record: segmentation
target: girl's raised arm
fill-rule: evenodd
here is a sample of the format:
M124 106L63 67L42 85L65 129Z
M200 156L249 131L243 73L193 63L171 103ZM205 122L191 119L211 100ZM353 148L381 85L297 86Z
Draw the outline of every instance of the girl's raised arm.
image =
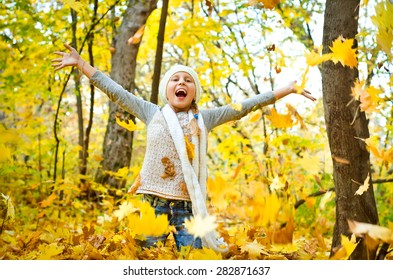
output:
M56 58L51 60L52 64L56 71L68 66L75 66L85 75L90 79L97 70L84 60L81 58L79 54L74 48L67 44L64 44L65 48L69 50L70 52L68 53L59 51L53 52L56 54L62 57Z

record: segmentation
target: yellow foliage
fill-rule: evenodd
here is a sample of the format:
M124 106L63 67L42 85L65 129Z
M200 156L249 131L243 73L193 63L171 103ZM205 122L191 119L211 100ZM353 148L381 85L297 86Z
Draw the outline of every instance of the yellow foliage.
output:
M350 239L344 235L341 235L341 247L339 248L338 249L331 258L333 260L347 260L355 249L358 244L356 241L355 235L352 235Z
M371 17L372 21L377 28L378 32L376 36L376 40L381 49L388 55L391 57L392 55L393 28L392 18L393 12L393 3L390 1L384 1L377 3L375 7L375 13L377 14Z
M213 250L209 248L204 247L201 249L196 249L191 251L189 255L189 260L221 260L223 259L222 254L218 253L217 253Z
M84 4L79 1L73 0L64 0L62 1L66 4L71 8L77 12L81 12L83 7L84 7Z

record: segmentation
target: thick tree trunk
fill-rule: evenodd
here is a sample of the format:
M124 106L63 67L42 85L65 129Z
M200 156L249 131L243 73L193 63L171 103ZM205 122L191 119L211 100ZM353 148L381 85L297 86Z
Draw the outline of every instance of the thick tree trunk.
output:
M129 0L127 9L125 13L121 24L114 39L113 45L115 51L112 57L112 69L110 75L112 79L131 92L136 88L134 82L136 67L136 59L139 47L139 44L133 45L128 45L127 42L130 37L134 35L139 28L146 23L147 18L156 7L157 0ZM115 119L117 115L121 120L133 119L133 117L119 108L115 103L109 102L109 117L103 147L103 156L102 169L98 170L95 180L99 183L112 186L116 188L121 188L125 186L125 180L119 180L107 173L107 171L117 172L120 168L129 167L131 158L133 137L133 133L117 125Z
M332 254L341 243L341 235L351 236L348 227L348 219L374 224L378 223L378 217L371 179L368 191L359 196L355 194L360 185L355 182L363 183L367 177L371 175L369 153L366 148L364 142L356 138L369 138L368 122L364 113L359 111L359 102L353 102L347 105L351 99L351 88L358 75L358 70L343 66L339 63L325 62L322 67L323 98L328 138L333 161L333 172L336 196L336 220L333 237ZM353 38L357 35L359 7L359 0L327 0L324 19L323 42L323 52L327 53L334 40L341 35L345 38ZM353 259L375 259L375 250L368 250L362 239L351 257ZM339 158L348 160L349 164L343 163Z

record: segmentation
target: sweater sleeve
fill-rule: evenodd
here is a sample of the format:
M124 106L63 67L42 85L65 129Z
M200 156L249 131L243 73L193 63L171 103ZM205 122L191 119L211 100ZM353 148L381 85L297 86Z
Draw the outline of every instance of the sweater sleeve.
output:
M156 112L160 107L153 103L149 102L137 97L130 92L126 90L106 75L100 71L96 71L91 78L90 81L93 85L99 89L107 95L111 101L118 105L123 109L136 117L146 124L148 124Z
M252 111L256 106L261 107L274 103L275 99L272 91L270 91L262 94L256 95L241 102L241 110L237 110L233 109L230 105L227 105L213 109L201 110L201 113L206 127L208 131L212 130L215 127L227 122L240 119Z

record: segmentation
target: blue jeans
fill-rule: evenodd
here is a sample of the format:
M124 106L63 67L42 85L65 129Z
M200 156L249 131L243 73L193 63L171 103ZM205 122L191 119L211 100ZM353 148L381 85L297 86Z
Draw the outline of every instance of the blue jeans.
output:
M202 248L202 243L200 238L195 239L193 235L188 232L184 225L185 219L190 219L192 216L192 205L190 201L174 200L170 200L147 194L143 194L143 200L148 201L155 210L155 215L165 214L168 216L169 224L176 227L176 233L174 233L174 237L178 251L183 246L191 246L195 248ZM170 234L165 234L160 236L147 236L145 240L141 241L141 245L148 248L152 246L156 246L156 243L160 241L164 244Z

